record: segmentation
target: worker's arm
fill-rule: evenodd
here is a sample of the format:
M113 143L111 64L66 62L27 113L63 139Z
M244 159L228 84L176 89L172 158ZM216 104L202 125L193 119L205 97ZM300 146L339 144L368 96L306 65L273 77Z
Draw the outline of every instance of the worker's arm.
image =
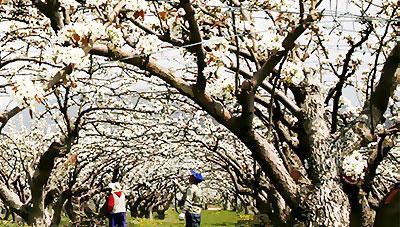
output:
M111 193L108 198L107 201L107 212L110 213L111 213L114 207L114 199L112 193Z
M186 211L190 210L191 206L192 208L193 200L193 189L192 191L191 187L188 187L186 191L186 196L184 205L183 209Z
M181 185L180 185L176 179L173 179L173 182L177 187L181 193L184 193L185 192L185 188Z

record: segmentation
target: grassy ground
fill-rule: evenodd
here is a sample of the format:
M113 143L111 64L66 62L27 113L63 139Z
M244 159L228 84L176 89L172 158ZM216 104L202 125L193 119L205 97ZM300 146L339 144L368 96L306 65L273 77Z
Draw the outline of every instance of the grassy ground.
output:
M8 221L0 220L0 225L1 227L5 226L10 227L20 227L24 225L19 225L12 222L13 221ZM27 227L27 225L23 226L25 227L25 226Z
M247 215L239 214L235 212L231 211L220 211L202 210L201 225L202 227L221 226L241 226L239 227L251 226L251 215ZM131 218L128 212L128 226L130 227L134 226L143 227L161 227L180 226L184 226L184 220L179 220L178 215L174 210L171 209L166 212L165 219L161 220L155 218L152 220L147 219ZM0 227L6 226L9 227L19 227L22 225L18 225L9 221L0 221ZM60 225L60 226L67 227L68 219L64 216Z
M202 227L215 226L250 226L251 221L250 221L252 217L249 215L242 215L232 211L215 211L206 210L202 211L201 224ZM141 219L129 219L129 226L154 227L180 226L184 226L184 221L178 219L178 214L173 210L168 210L164 220L160 220L154 219L155 220Z

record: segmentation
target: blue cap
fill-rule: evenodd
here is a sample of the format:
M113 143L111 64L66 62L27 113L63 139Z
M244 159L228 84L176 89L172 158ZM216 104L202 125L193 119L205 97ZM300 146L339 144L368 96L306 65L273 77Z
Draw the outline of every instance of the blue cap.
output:
M190 170L191 174L191 175L195 177L196 182L200 183L201 182L205 179L204 178L201 174L201 173L196 172L195 170Z

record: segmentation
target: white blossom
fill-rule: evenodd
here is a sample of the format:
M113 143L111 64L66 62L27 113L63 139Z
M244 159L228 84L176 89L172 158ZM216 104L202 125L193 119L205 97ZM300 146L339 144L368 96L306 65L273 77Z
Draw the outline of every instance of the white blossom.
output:
M73 64L77 67L79 67L85 63L85 59L86 55L83 49L81 48L75 48L70 46L66 47L57 46L51 50L54 51L46 54L56 63L62 63L66 65Z
M367 160L364 159L362 154L358 151L354 151L352 154L344 158L342 166L343 171L345 175L351 177L353 180L358 181L363 179L365 175L365 170L367 166Z
M125 6L126 9L129 10L136 11L144 9L146 9L147 3L145 0L127 0Z
M150 54L154 52L159 50L161 43L157 36L153 35L146 35L139 39L139 40L136 46L136 52L140 54Z
M14 85L13 89L13 96L15 100L18 104L18 106L23 107L28 106L33 110L35 110L35 104L40 103L43 101L44 97L44 91L42 86L39 82L35 83L31 80L26 78L18 78Z

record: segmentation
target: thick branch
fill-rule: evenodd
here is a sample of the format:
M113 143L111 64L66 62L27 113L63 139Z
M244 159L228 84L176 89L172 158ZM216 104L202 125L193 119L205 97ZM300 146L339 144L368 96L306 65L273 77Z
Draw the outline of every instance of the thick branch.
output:
M281 50L271 56L262 66L257 72L255 72L252 78L243 82L241 88L241 92L238 98L240 103L242 107L241 121L242 129L246 131L253 131L252 127L254 114L254 95L256 92L258 87L262 84L266 77L270 75L273 71L276 66L295 46L295 42L307 28L307 25L314 21L313 15L309 15L306 20L286 36L282 43L283 50Z
M62 208L63 208L66 201L71 198L71 191L69 190L65 191L63 191L55 203L54 202L53 208L54 212L51 223L52 226L59 226L61 220Z
M51 22L51 26L56 33L60 30L61 30L64 25L63 17L60 11L59 10L60 4L58 0L47 0L49 1L34 0L33 3L39 10L42 13L47 17L49 18Z
M206 85L206 79L203 72L206 65L205 60L206 56L204 50L204 49L201 43L202 41L200 29L197 23L197 21L195 17L195 11L189 0L180 0L180 4L185 11L185 15L184 18L188 21L189 25L190 33L190 39L191 43L198 43L197 45L193 46L193 49L196 54L197 58L198 73L196 85L196 88L198 92L204 92Z
M1 181L0 186L0 198L4 204L14 210L19 210L22 206L23 204L18 197L19 196L7 188L7 186L3 183Z
M295 42L303 33L307 29L307 25L314 21L313 17L312 16L308 16L304 23L296 27L293 31L289 33L283 41L281 46L285 49L280 51L270 57L254 75L252 79L251 78L251 82L253 86L253 91L255 92L260 84L261 84L268 75L270 75L275 67L284 57L287 53L295 47Z
M301 109L297 106L297 104L290 99L285 93L280 90L276 88L275 89L274 97L286 107L291 113L297 117L300 117L301 112L300 114ZM267 81L263 81L263 83L259 86L262 88L271 94L272 94L273 89L273 85ZM252 77L250 73L242 70L239 70L239 72L244 78L249 79ZM233 70L236 71L237 68L234 66L230 68ZM257 100L257 96L255 99Z
M250 134L241 132L238 136L246 145L252 152L255 158L259 163L263 171L269 178L279 192L291 208L297 210L299 207L297 195L297 188L296 184L289 174L281 159L279 157L274 147L259 135L255 133Z
M370 112L373 114L370 116L371 129L375 129L376 125L380 123L384 112L386 111L390 97L392 97L394 92L396 88L400 82L400 42L397 42L396 46L392 50L383 67L381 77L374 91L371 95L370 103L365 103L363 112L366 113ZM372 108L372 110L368 109Z
M42 155L39 162L32 179L31 187L31 191L32 199L31 199L33 211L40 210L44 210L39 208L42 206L44 188L50 176L52 170L55 164L55 159L60 156L64 147L61 143L53 142L50 146L48 150Z

